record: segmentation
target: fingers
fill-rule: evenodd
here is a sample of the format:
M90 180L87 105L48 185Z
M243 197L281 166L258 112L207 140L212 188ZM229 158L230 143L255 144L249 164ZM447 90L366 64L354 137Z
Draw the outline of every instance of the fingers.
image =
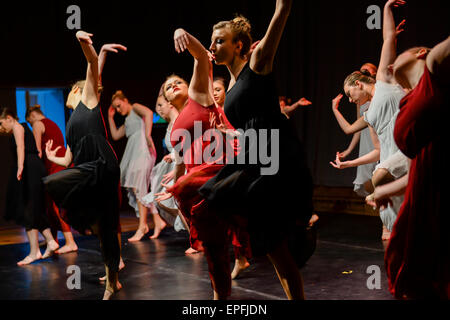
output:
M175 42L175 48L177 52L177 53L184 52L187 48L189 44L189 40L187 35L186 32L178 32L178 29L175 34L174 40Z

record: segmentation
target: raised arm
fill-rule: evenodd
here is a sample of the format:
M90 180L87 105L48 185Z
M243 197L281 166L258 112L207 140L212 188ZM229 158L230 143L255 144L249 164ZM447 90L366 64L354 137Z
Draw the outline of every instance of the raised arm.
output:
M16 124L13 128L13 135L16 143L17 161L17 174L16 176L19 181L22 179L22 175L24 167L25 153L25 134L24 129L21 124Z
M401 0L388 0L384 6L383 23L383 44L381 53L380 62L378 68L376 79L384 82L391 83L394 81L394 78L391 70L389 70L389 66L393 64L397 56L396 51L397 34L399 33L395 25L394 16L393 17L392 7L397 7L406 3L405 1ZM405 23L402 21L399 26L400 27Z
M126 47L120 44L104 44L101 49L100 53L98 57L98 76L99 80L98 83L100 87L102 84L102 72L106 61L106 57L108 52L118 53L118 50L127 51Z
M206 107L212 105L214 102L213 94L210 87L209 82L210 73L212 66L208 53L204 46L193 36L181 28L175 31L174 36L174 43L176 51L179 53L183 52L187 49L194 59L194 68L188 92L190 98L191 98L200 104Z
M79 31L75 34L82 48L84 54L88 63L85 85L83 89L81 101L90 109L94 108L98 105L99 101L98 92L98 57L96 52L92 44L92 40L90 39L93 35L89 33L83 31Z
M152 140L151 137L153 122L153 111L146 107L146 106L136 103L135 102L132 106L134 111L144 120L145 128L145 135L148 146L155 150L156 150Z
M116 141L119 140L124 137L126 133L125 130L125 126L123 125L118 128L117 127L114 120L114 115L116 111L114 107L110 106L108 110L108 121L112 139Z
M43 135L45 131L45 127L43 123L40 121L38 120L33 123L32 129L36 144L37 149L39 154L39 157L42 158L42 149L41 145L42 141L42 135Z
M292 0L277 0L274 14L267 30L264 36L254 50L250 58L250 67L255 73L264 75L269 74L272 70L274 58L286 23L289 15L292 4Z
M447 77L450 72L450 36L447 39L437 45L431 50L427 56L426 61L427 66L431 73L435 74L436 76L441 77L447 81Z
M343 95L339 94L336 98L332 100L332 110L334 114L339 125L344 132L347 135L356 133L364 129L368 126L367 122L364 119L364 117L360 117L352 124L349 123L338 110L340 100L342 99Z

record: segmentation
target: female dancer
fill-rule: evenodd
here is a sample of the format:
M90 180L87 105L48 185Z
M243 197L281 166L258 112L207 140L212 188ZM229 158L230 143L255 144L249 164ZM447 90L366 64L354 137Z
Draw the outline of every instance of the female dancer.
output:
M45 146L49 140L52 140L54 147L60 147L56 155L59 157L63 157L65 153L64 138L62 133L56 123L45 117L39 105L28 107L25 116L27 121L32 125L33 133L35 138L39 156L44 158L44 162L48 175L58 172L65 168L48 160L45 153ZM49 219L53 220L56 231L61 230L65 239L65 245L57 250L54 253L63 254L79 250L74 239L70 227L61 217L60 209L56 205L54 201L46 194L46 201Z
M119 212L119 190L120 170L116 155L106 138L106 130L99 105L98 82L98 57L92 45L91 34L79 30L76 35L88 63L86 80L77 82L72 88L67 99L66 106L74 110L67 124L67 148L64 157L56 157L57 148L52 150L52 141L48 142L46 146L47 158L54 163L67 167L73 162L74 166L49 176L43 179L48 191L57 204L67 210L67 216L70 224L83 234L88 228L98 234L107 276L103 299L108 299L122 287L118 280L118 273L120 257L120 247L118 238Z
M7 108L2 108L0 115L0 127L1 131L7 134L12 134L11 143L11 150L16 164L11 172L7 191L5 217L6 220L13 220L18 224L25 227L30 247L30 252L25 258L17 263L20 266L29 264L37 260L48 258L59 246L52 236L49 226L46 213L44 187L42 183L42 178L46 175L45 167L38 155L38 151L36 145L33 135L26 123L23 124L19 123L16 114ZM40 251L38 240L38 231L40 231L46 240L47 247L43 256Z
M223 109L225 100L226 93L226 89L228 85L228 82L222 77L214 77L213 80L213 94L214 100L218 105L220 107Z
M128 190L129 205L134 208L136 213L139 218L139 226L136 232L128 241L131 242L139 241L149 230L147 223L147 215L148 209L155 211L154 205L150 203L149 209L144 205L142 199L148 192L151 172L155 163L156 155L156 150L151 135L153 120L153 113L149 108L137 103L131 104L120 89L111 97L112 104L108 112L108 120L112 138L117 141L126 135L128 139L124 153L120 164L121 172L121 186ZM166 224L158 215L154 215L155 225L154 235L150 238L157 237ZM125 122L121 127L117 128L113 118L116 111L126 118Z
M369 163L367 164L357 166L357 173L356 178L353 182L354 186L354 190L360 197L365 197L374 191L371 179L373 173L375 169L376 163ZM351 141L347 149L342 152L339 152L339 159L342 160L346 158L353 150L359 142L359 157L361 157L373 150L374 148L371 138L369 128L364 129L354 133ZM356 104L357 118L363 117L364 114L368 109L370 105L371 95L367 93L366 98L368 99L363 98ZM375 79L377 70L376 66L370 63L365 63L360 70L362 74L369 76ZM338 108L342 95L340 93L332 102L332 106L333 110Z
M396 153L398 149L393 139L393 131L396 117L399 110L398 106L405 93L395 80L389 66L395 61L396 36L403 31L401 27L404 23L404 19L396 29L391 7L404 4L404 0L388 0L384 8L383 37L384 41L381 53L380 64L377 73L375 84L371 83L371 78L367 77L356 71L346 78L344 85L344 90L350 101L357 103L361 100L363 95L370 94L372 98L370 107L364 116L351 125L347 122L337 109L333 109L338 122L345 133L352 134L369 126L372 137L378 136L379 142L374 137L374 150L364 156L352 161L341 162L337 154L335 163L330 163L337 169L379 161L382 161L376 168L383 168L389 170L383 162ZM395 199L395 205L380 211L380 216L384 226L383 229L382 240L388 240L399 208L403 200L401 196ZM406 167L401 173L406 173Z
M218 212L227 220L235 220L249 231L252 251L256 255L266 253L274 266L281 283L289 299L304 299L303 281L291 249L297 249L288 244L288 240L299 224L307 225L312 213L312 179L306 164L302 146L290 128L288 120L281 114L272 71L274 57L293 1L277 0L274 15L264 37L257 45L249 59L245 58L251 46L250 25L244 17L238 17L230 21L220 22L214 26L210 50L214 56L215 64L226 65L230 73L231 79L225 104L225 113L231 124L237 129L273 129L272 132L279 133L279 140L268 138L269 141L258 141L268 146L279 145L279 170L273 175L261 175L262 162L255 165L243 164L228 164L213 178L200 189L200 193L207 198L209 206ZM289 180L298 182L297 188L281 188ZM263 201L260 199L299 199L295 203L291 201ZM270 219L276 211L284 215L284 219Z
M174 151L170 141L170 136L172 129L174 123L179 114L178 110L165 99L163 95L163 87L161 87L157 100L155 110L164 120L168 122L168 126L164 140L169 153L153 168L151 175L151 192L142 199L144 205L149 206L152 204L157 208L157 212L151 212L152 214L161 216L155 219L161 219L173 226L176 231L183 230L181 229L189 230L185 221L178 209L173 198L167 199L166 201L158 203L155 199L155 195L162 192L170 183L173 179L175 172L175 161ZM159 234L156 233L156 227L155 232L151 238L157 238Z
M375 200L383 203L390 196L405 192L405 199L392 232L391 238L386 250L385 261L389 283L389 290L397 299L437 299L448 300L450 296L450 239L448 233L448 218L443 202L444 188L441 182L443 172L446 172L447 164L443 155L448 145L446 137L446 123L448 118L449 92L448 75L450 71L450 36L432 49L418 47L407 50L397 57L393 65L395 79L406 89L412 90L401 101L394 131L394 138L401 151L411 159L409 175L390 184L376 189Z

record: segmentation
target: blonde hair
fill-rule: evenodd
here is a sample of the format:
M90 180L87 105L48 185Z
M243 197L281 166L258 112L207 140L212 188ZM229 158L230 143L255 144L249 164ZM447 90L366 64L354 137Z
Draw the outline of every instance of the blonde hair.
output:
M5 107L0 109L0 119L6 119L8 115L9 116L10 116L16 120L19 120L17 114L12 110L8 108Z
M124 94L123 91L119 90L117 90L113 95L111 99L111 103L112 102L116 99L124 100L128 100Z
M366 75L359 71L355 71L348 76L346 78L344 81L344 88L345 86L345 85L352 86L356 86L356 81L362 82L368 84L375 84L376 80L371 77Z
M242 47L240 54L241 57L245 56L249 52L251 45L253 41L251 35L251 27L250 23L248 19L241 15L237 15L233 20L226 21L222 21L218 23L213 26L213 31L225 28L229 28L233 35L233 39L232 40L234 44L238 41L241 41L243 46Z

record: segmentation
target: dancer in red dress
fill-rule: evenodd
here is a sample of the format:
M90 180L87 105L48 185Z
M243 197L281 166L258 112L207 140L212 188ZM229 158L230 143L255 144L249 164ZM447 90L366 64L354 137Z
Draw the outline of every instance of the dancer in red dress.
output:
M45 117L39 105L37 105L27 108L25 118L32 126L35 139L39 155L43 159L48 175L61 171L65 168L50 161L46 158L45 148L46 144L49 140L53 140L53 145L56 147L60 147L57 152L57 157L63 157L66 151L65 147L63 134L55 122ZM64 246L58 249L55 253L62 254L77 251L78 249L73 237L70 226L62 219L61 214L63 214L48 194L46 194L47 210L53 235L56 241L57 237L56 233L58 230L62 231L66 241Z
M448 74L450 70L450 37L430 50L422 47L409 49L397 57L393 66L395 78L405 89L412 90L401 101L394 132L394 138L400 150L411 159L409 176L385 186L376 189L374 199L379 206L386 205L390 196L405 192L405 199L393 229L390 241L386 250L385 259L390 291L397 299L414 299L435 298L448 300L450 296L450 238L448 232L448 219L442 201L443 190L442 175L448 169L443 155L448 143L445 132L448 115L449 96L448 91L449 87Z

